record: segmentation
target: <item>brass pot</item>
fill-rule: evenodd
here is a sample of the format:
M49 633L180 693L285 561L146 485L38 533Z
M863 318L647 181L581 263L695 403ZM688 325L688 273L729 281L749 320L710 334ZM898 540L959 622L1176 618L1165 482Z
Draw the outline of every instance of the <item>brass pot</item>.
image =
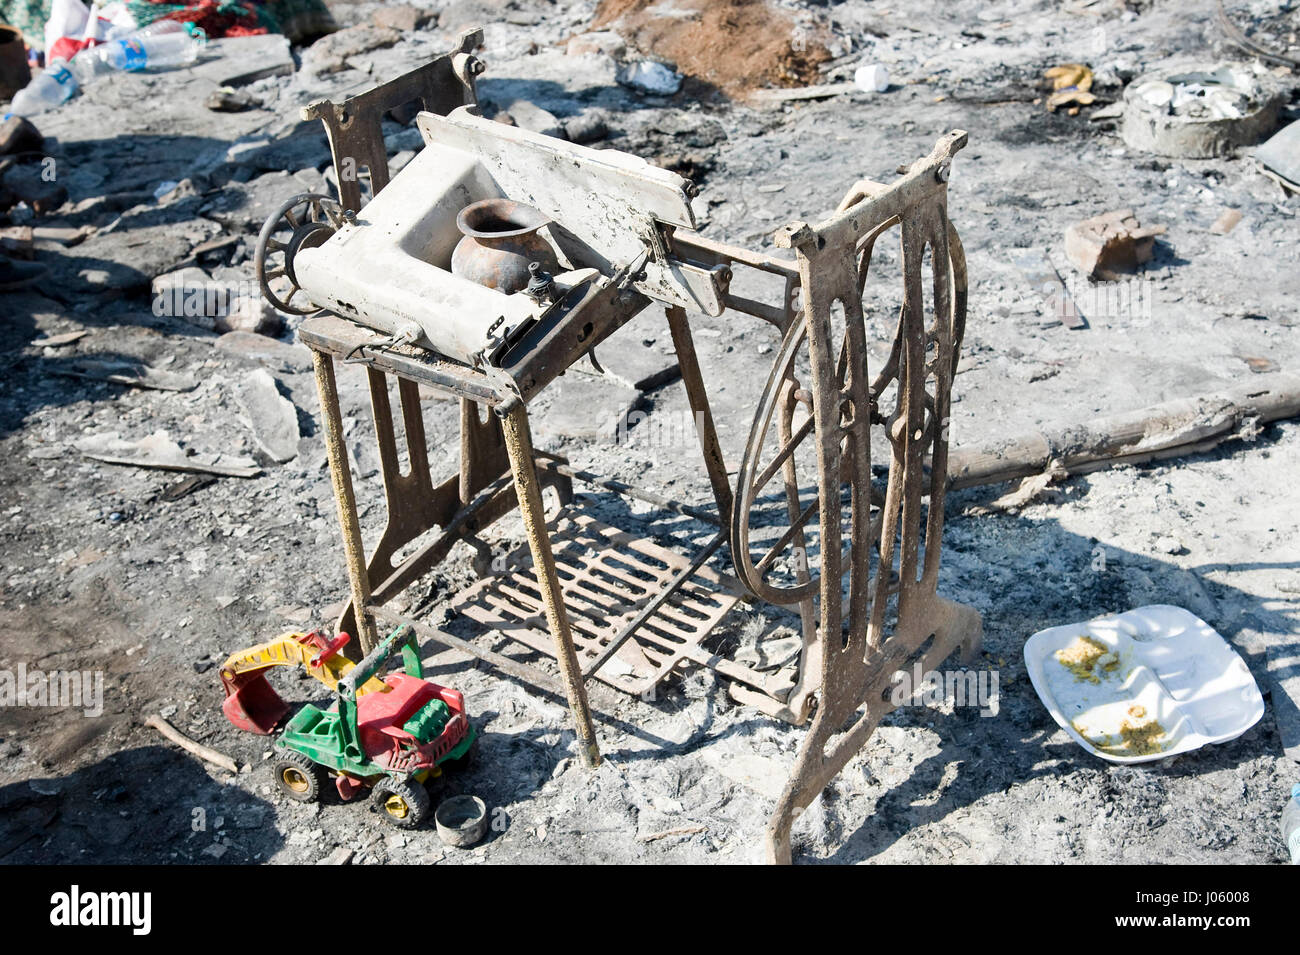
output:
M556 256L548 241L536 232L551 221L533 207L507 199L493 198L466 205L457 216L457 225L463 236L452 253L451 273L473 282L509 294L524 290L529 282L529 264L537 261L546 272L558 271Z
M0 101L10 101L15 93L28 85L31 78L25 47L21 32L16 28L6 25L0 25Z

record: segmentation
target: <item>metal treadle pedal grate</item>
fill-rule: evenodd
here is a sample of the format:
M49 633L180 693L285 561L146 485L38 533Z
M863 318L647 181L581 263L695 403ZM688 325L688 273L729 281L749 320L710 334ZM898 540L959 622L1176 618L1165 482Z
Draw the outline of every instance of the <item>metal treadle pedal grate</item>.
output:
M580 513L562 512L548 527L580 665L587 666L678 573L689 567L690 559ZM690 577L595 674L598 679L627 693L640 694L650 690L684 659L699 657L698 645L744 595L736 579L703 567ZM556 656L528 548L525 543L506 556L507 570L484 579L458 595L452 605L455 611L549 656Z

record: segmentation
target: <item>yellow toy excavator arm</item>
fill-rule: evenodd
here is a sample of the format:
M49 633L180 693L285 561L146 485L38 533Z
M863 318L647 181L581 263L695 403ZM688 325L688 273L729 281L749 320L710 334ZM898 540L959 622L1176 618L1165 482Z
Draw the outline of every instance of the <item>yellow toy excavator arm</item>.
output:
M264 643L232 654L221 667L220 674L227 696L223 709L229 719L240 728L268 735L289 709L267 682L264 671L272 667L301 664L307 672L333 691L337 690L338 683L355 665L338 651L350 641L350 636L344 633L331 640L318 630L307 633L290 632ZM357 697L370 692L387 690L387 686L376 677L372 677L357 688Z

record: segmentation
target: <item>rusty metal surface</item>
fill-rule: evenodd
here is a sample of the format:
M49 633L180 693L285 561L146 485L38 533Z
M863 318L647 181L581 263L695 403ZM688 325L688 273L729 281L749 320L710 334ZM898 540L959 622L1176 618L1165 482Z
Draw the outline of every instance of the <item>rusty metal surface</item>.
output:
M362 207L361 184L362 169L370 175L372 195L377 193L391 180L381 124L384 113L418 102L421 109L442 115L462 106L477 103L474 77L483 71L482 61L471 55L483 42L482 29L461 32L453 50L391 81L352 97L339 104L326 100L314 101L300 110L303 121L321 120L326 127L338 180L340 202L344 210L358 212Z
M892 186L856 188L837 214L816 228L802 223L778 232L777 242L796 251L805 299L804 318L812 379L810 389L817 464L817 488L819 505L820 569L792 588L797 600L816 581L819 616L816 635L804 651L820 668L813 720L767 830L768 861L791 862L790 828L797 813L808 806L867 740L883 715L893 708L889 692L895 672L918 661L923 671L933 669L959 647L968 657L976 651L983 630L978 612L937 595L950 392L965 321L965 262L946 212L946 184L953 155L966 143L966 133L957 131L941 139L932 152ZM904 296L891 355L874 377L869 377L862 297L867 282L872 248L880 235L897 228L902 249ZM873 513L870 431L882 427L891 448L888 483ZM934 263L930 288L923 283L926 250ZM934 483L927 502L924 462L928 455ZM840 505L842 484L851 489L847 509ZM843 577L847 577L848 599L843 601ZM752 440L747 458L762 444ZM750 461L741 476L757 469ZM842 313L842 328L832 319Z
M579 662L588 673L619 634L648 608L653 611L593 676L618 689L636 695L647 693L683 661L698 656L690 649L699 645L744 594L735 579L701 566L674 590L671 584L693 565L680 554L601 522L581 512L566 512L547 524ZM526 558L527 548L521 546L506 556L507 571L487 577L456 596L451 605L459 613L549 656L555 655L545 624L536 574Z
M600 764L599 747L592 722L583 676L577 660L567 611L557 573L551 542L548 536L526 409L520 405L503 417L502 424L520 508L536 573L535 580L552 639L553 654L559 665L578 739L581 758L590 769Z
M365 347L375 333L332 315L305 320L300 337L313 348L353 599L339 626L375 629L371 617L396 618L384 605L446 558L457 540L477 548L481 572L491 551L479 533L519 505L528 541L507 558L508 570L485 577L452 601L461 614L557 661L561 678L539 681L567 696L585 763L595 766L600 758L584 682L592 677L626 692L642 693L687 664L709 666L733 681L733 695L782 720L812 724L767 830L770 861L789 862L791 823L862 746L887 711L894 672L917 663L930 670L957 649L973 653L982 632L978 613L938 596L937 583L946 481L949 399L965 322L967 282L964 255L945 208L948 170L966 134L950 133L891 186L860 180L828 221L781 230L777 243L794 250L794 262L735 248L665 224L640 258L593 280L572 315L514 340L495 362L472 367L411 346ZM707 278L721 304L775 326L783 337L732 488L684 309L667 301L669 325L718 511L714 514L583 472L532 448L527 400L651 301L635 284L650 254ZM389 520L369 562L363 559L330 356L358 361L367 366ZM563 504L572 503L571 479L586 480L721 528L706 547L687 557L601 523L571 506L549 527L542 509L542 481L554 486ZM709 651L705 641L738 601L748 595L798 610L804 643L795 672L762 673ZM425 77L400 79L340 105L314 105L330 129L337 162L344 140L383 151L377 120L396 98L443 70L440 104L472 96L472 72L464 75L468 45ZM879 240L899 241L904 295L890 354L881 367L869 369L863 295L872 295L871 252ZM460 398L461 470L438 484L430 476L419 390L421 384ZM779 301L761 303L730 292L732 274L748 268L780 279ZM758 510L775 508L783 522L762 545L751 529ZM474 653L513 677L538 671L480 646ZM889 447L888 476L872 480L872 431ZM709 565L728 544L736 579ZM394 559L425 534L432 535L399 564ZM394 408L388 385L396 377L398 406Z

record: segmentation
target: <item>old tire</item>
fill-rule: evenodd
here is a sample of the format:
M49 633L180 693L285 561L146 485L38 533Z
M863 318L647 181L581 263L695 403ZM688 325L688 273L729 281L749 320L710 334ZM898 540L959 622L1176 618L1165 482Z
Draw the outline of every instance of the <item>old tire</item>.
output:
M291 799L302 802L310 802L318 800L326 780L325 770L303 754L295 751L286 750L281 752L272 763L272 770L276 784L280 791Z
M386 778L375 785L372 797L373 804L388 823L402 829L416 828L428 817L430 809L430 798L422 784L412 778L397 780Z

